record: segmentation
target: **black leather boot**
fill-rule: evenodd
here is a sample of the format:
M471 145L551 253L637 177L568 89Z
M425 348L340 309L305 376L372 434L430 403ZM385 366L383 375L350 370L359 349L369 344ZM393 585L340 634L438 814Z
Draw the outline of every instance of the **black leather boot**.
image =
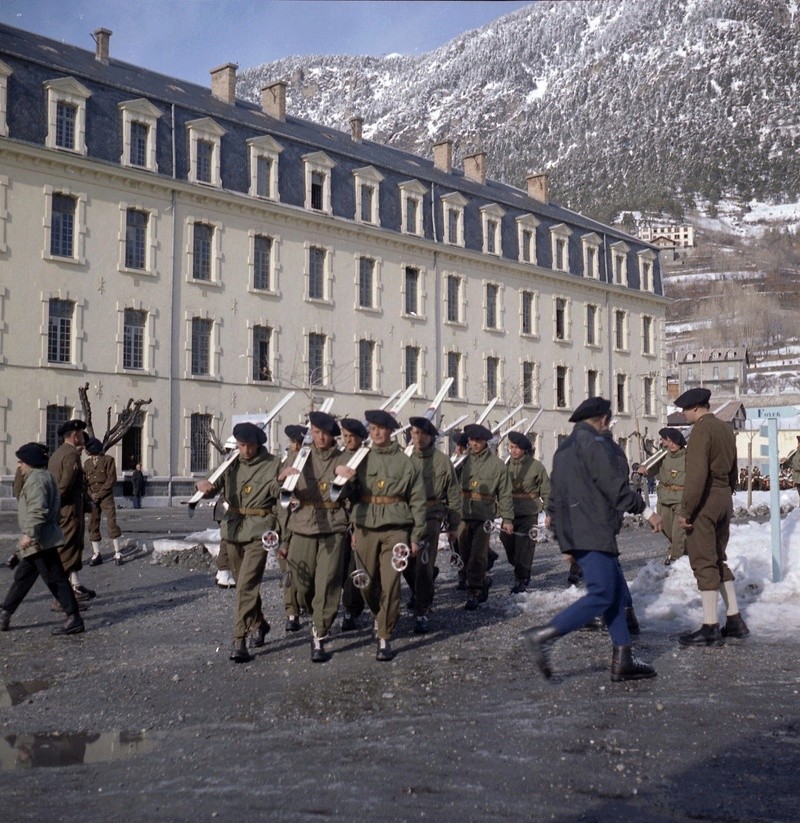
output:
M250 638L250 648L259 648L265 646L265 638L270 630L270 624L265 620L262 621L258 628Z
M629 632L632 636L640 635L640 626L633 607L626 607L625 614L626 621Z
M703 624L700 629L694 632L681 634L678 639L680 644L686 646L700 645L701 646L722 646L725 641L720 630L719 623L713 624Z
M63 625L52 630L51 634L54 636L70 635L84 632L85 628L83 620L78 613L77 614L69 615Z
M615 682L651 678L656 676L656 671L652 666L640 660L633 655L631 646L614 646L613 650L611 672L611 680Z
M8 631L11 617L11 613L3 609L4 610L0 610L0 632Z
M740 614L728 615L725 626L721 630L722 637L727 638L734 638L741 639L746 637L750 634L749 630Z
M318 663L326 662L331 659L331 655L324 649L324 644L328 637L318 637L313 631L312 639L311 662Z
M378 640L378 649L376 655L376 660L382 662L387 662L393 660L395 654L391 647L389 640Z
M239 663L249 662L252 658L248 651L247 647L246 638L242 638L234 642L230 655L230 660Z
M552 649L556 640L560 635L557 629L551 625L541 627L535 627L522 633L522 636L526 643L544 677L549 679L552 675Z

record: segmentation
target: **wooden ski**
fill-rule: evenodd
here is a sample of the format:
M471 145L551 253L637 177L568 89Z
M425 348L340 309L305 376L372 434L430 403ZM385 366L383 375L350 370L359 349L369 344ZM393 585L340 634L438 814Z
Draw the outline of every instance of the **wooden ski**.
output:
M490 430L494 436L516 413L517 413L522 409L524 404L520 404L515 408L492 428ZM469 452L465 452L464 454L451 459L455 468L457 468L461 466L468 456ZM520 425L517 423L513 426L509 427L509 431L513 429L515 425ZM485 415L481 418L485 420Z
M283 483L280 493L280 505L284 508L288 508L295 489L307 461L311 453L313 441L310 424L308 430L303 440L301 448L296 456L291 467L298 471L287 476ZM334 398L327 398L321 405L319 410L325 413L329 413L334 403Z
M454 381L454 378L448 377L427 409L424 416L427 420L431 421L447 395ZM409 444L405 450L405 455L410 456L413 451L413 444Z

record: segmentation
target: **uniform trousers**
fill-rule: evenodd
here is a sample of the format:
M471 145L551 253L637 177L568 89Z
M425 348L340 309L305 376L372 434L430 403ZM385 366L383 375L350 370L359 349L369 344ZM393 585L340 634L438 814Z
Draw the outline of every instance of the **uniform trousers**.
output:
M76 504L62 504L60 511L60 527L64 537L64 545L58 548L58 553L64 570L67 575L82 570L82 556L85 539L85 515L82 501Z
M354 549L370 579L369 586L362 591L362 596L373 614L377 616L378 628L378 639L389 640L399 619L401 579L400 574L392 566L392 548L398 543L409 543L409 533L407 529L399 526L390 526L374 529L367 529L356 525L354 532Z
M89 524L90 541L101 541L101 535L100 528L101 516L104 512L106 518L109 538L114 539L120 537L122 533L117 523L116 516L116 508L113 494L109 494L93 504L90 511Z
M224 539L221 539L217 561L217 567L218 571L230 571L230 566L228 556L228 541Z
M344 535L342 551L342 601L345 611L355 619L363 613L365 606L361 590L355 586L350 575L356 570L356 559L352 549L352 536L349 530Z
M488 559L490 535L484 529L484 520L462 520L458 532L458 551L464 563L464 570L467 587L473 595L481 590L485 581Z
M530 529L537 524L537 515L531 515L515 518L513 522L514 534L500 533L500 539L506 553L509 564L513 565L515 579L527 582L530 578L532 563L534 558L536 542L527 536Z
M267 554L259 537L255 540L244 542L228 541L228 557L232 572L236 582L236 594L234 640L238 642L245 638L248 632L256 632L265 620L263 613L260 589L266 564Z
M659 502L657 505L657 513L663 518L663 529L664 533L670 541L670 546L669 557L672 559L677 559L683 556L686 552L686 532L676 521L679 512L680 504L666 504Z
M632 604L630 593L617 556L601 551L572 551L571 554L581 569L586 587L586 594L554 617L551 622L561 635L583 628L589 622L601 614L604 618L614 646L630 646L631 639L625 616L625 609Z
M430 609L434 595L434 571L441 525L439 518L427 520L424 540L426 545L420 545L420 550L417 557L409 557L408 565L402 573L415 598L415 612L417 616L425 615Z
M284 609L286 617L298 617L300 613L300 606L298 599L294 581L294 576L287 561L287 559L278 555L277 562L282 575L282 579L281 590L283 595Z
M724 582L733 581L734 577L726 562L726 549L729 537L731 519L733 510L731 493L729 487L712 487L707 493L706 499L693 521L693 528L686 533L686 549L699 591L716 591Z
M290 539L287 561L298 603L307 610L312 617L313 627L318 638L326 636L337 614L341 592L341 573L343 533L332 533L316 535L304 535L293 532Z
M15 612L40 575L47 587L56 598L66 614L70 616L79 614L79 608L71 585L62 565L57 548L52 547L22 558L15 571L12 584L2 605L2 609L12 614Z

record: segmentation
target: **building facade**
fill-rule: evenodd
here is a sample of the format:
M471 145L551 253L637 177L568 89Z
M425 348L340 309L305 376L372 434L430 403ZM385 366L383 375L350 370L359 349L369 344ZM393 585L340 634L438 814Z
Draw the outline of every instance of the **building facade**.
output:
M653 223L642 225L639 230L639 235L641 239L663 248L693 248L695 244L694 226L686 224L658 224Z
M541 409L536 450L548 462L575 406L589 394L612 396L617 422L614 431L623 442L643 425L657 427L664 418L664 296L656 247L549 202L546 175L531 175L524 191L487 178L485 154L470 155L461 170L453 168L451 141L440 141L429 160L362 139L360 118L346 133L287 116L282 82L264 88L260 106L235 98L236 65L212 69L210 90L117 61L110 56L110 31L98 29L94 53L0 25L0 475L13 473L15 448L32 438L52 443L62 420L81 415L77 388L88 382L95 422L118 416L130 397L153 399L113 456L124 470L141 461L148 475L188 482L215 463L205 435L209 426L227 437L233 415L267 410L291 388L298 393L272 425L271 440L280 443L283 426L302 418L312 405L333 394L335 414L356 416L414 381L420 387L407 412L419 414L447 376L455 378L443 419L474 413L497 394L499 411L523 403L529 417Z

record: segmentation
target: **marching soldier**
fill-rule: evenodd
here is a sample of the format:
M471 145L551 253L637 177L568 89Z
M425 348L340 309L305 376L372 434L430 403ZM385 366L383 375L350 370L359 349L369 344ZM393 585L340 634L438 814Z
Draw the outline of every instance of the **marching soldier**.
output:
M509 534L513 532L514 513L511 481L507 467L487 446L493 435L490 430L480 424L470 424L463 428L468 440L469 454L462 467L461 481L462 497L462 520L458 534L458 550L464 563L468 594L465 606L466 610L476 610L488 597L488 590L491 585L491 578L486 574L489 550L489 535L484 528L485 521L493 521L499 515L502 519L502 530Z
M792 481L800 497L800 434L797 437L797 446L787 459L786 461L787 467L791 469L792 475Z
M429 632L428 614L434 595L434 570L441 524L445 521L449 540L454 542L461 517L461 495L455 471L451 462L434 444L439 432L431 421L424 417L410 417L411 441L414 447L411 458L424 484L426 500L426 527L423 545L418 555L409 559L408 565L403 574L412 592L415 620L414 633L423 634Z
M525 592L530 582L531 570L537 540L529 535L531 529L536 527L539 514L547 504L550 490L549 476L543 464L533 457L533 445L529 438L518 432L513 431L508 434L510 459L508 466L511 479L514 514L513 525L514 534L501 533L500 540L504 547L509 562L514 568L515 584L511 590L512 594Z
M289 571L286 559L288 554L288 549L291 532L290 524L292 513L290 509L279 507L278 516L282 541L277 557L279 568L282 573L282 587L285 617L285 632L295 632L300 630L300 607L293 581L293 576ZM294 461L301 448L308 429L295 423L285 426L284 433L289 440L282 466L283 470L291 468Z
M291 514L291 533L286 561L292 577L292 584L298 601L312 617L312 662L325 662L331 658L325 647L330 628L337 614L341 592L342 547L348 523L343 501L332 502L330 498L331 485L336 476L335 468L347 462L348 457L338 449L334 438L340 434L340 427L329 413L314 411L309 414L310 429L313 439L312 449L296 485L294 493L299 505ZM283 473L298 473L295 468L287 468Z
M99 566L103 561L100 549L101 534L100 529L101 516L104 511L106 517L109 537L112 539L114 548L114 560L117 565L123 564L120 545L121 530L117 523L113 489L117 479L116 465L113 457L103 453L101 440L91 437L86 444L86 451L89 456L84 462L83 467L89 497L92 503L89 522L90 537L93 553L88 566Z
M395 657L389 641L400 615L400 573L392 565L395 544L408 544L412 556L416 556L425 533L426 508L424 487L415 467L392 438L392 433L399 425L392 415L382 410L370 410L365 413L372 445L368 455L358 468L357 475L359 484L352 514L354 526L353 547L370 579L370 584L364 591L365 601L375 616L378 642L377 661L389 661ZM356 476L355 470L341 465L336 472L350 480Z
M260 589L267 558L262 543L264 531L277 529L275 505L283 477L279 477L280 461L265 448L266 436L264 431L253 423L246 422L234 425L233 434L239 454L238 460L213 484L206 479L199 481L195 487L209 498L222 491L229 505L221 524L221 535L228 543L228 555L236 581L236 606L233 647L229 658L235 662L247 662L252 659L247 647L247 637L250 633L250 647L262 647L270 627L263 614Z

